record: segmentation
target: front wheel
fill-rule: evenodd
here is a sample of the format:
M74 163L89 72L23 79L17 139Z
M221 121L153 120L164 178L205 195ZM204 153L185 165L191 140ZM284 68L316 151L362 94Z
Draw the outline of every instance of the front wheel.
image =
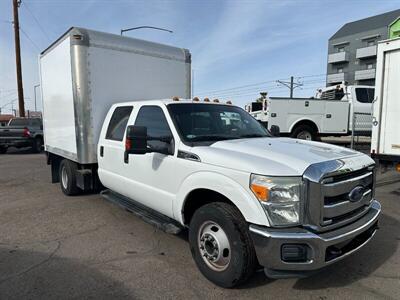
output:
M226 203L215 202L201 207L195 212L190 223L189 234L189 241L192 255L198 268L207 279L219 286L228 288L236 286L245 282L254 272L256 264L256 256L253 244L248 231L248 225L239 211L234 207Z

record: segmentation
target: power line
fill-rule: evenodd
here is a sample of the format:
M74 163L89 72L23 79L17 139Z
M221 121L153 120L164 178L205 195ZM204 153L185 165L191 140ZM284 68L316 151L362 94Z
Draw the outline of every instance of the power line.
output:
M210 91L206 91L201 94L204 94L218 92L226 91L230 90L234 90L243 88L253 86L261 85L263 84L275 82L274 80L270 80L272 81L267 81L251 84L240 86L224 89Z
M28 35L22 28L22 27L19 28L20 30L23 34L32 44L40 53L40 49L37 45Z
M274 83L278 80L269 80L271 81L266 81L255 83L239 86L224 89L212 90L211 90L199 93L203 95L208 94L217 93L235 90L233 91L240 90L250 87L254 87L269 83ZM294 77L296 79L307 78L318 77L322 77L327 75L325 74L309 74L311 75L306 75ZM285 79L279 79L281 81Z
M271 86L271 85L267 86L263 86L247 88L238 90L234 90L222 92L209 93L205 94L198 94L201 95L205 96L210 95L229 95L244 92L258 91L262 89L264 89L263 90L272 88L276 86L276 85Z
M34 20L45 37L50 41L50 40L49 36L40 23L33 13L30 9L28 5L27 6L26 2L23 2L23 7L27 10Z

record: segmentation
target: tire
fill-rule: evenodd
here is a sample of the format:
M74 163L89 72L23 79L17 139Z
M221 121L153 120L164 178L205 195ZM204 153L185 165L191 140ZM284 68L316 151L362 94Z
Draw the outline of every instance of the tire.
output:
M36 137L33 142L32 149L34 153L40 153L42 151L43 143L43 139L40 137Z
M318 132L315 129L315 128L309 125L300 125L295 127L291 134L291 137L294 138L314 141L319 140L318 136Z
M59 169L60 186L63 193L68 196L76 195L80 193L82 191L77 187L76 182L76 175L77 165L73 162L65 159L61 161Z
M7 151L7 147L1 146L0 147L0 154L5 154Z
M226 288L231 288L245 282L254 273L257 262L256 256L253 244L248 231L248 225L241 214L238 209L226 203L218 202L214 202L200 207L194 214L190 223L189 234L189 240L191 252L194 260L201 273L210 281L219 286ZM216 255L211 259L211 254ZM214 258L214 262L209 260Z

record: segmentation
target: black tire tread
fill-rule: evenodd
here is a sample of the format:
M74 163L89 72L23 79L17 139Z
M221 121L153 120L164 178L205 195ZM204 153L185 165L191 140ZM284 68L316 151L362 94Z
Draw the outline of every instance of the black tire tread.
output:
M34 141L33 142L32 149L34 153L40 153L42 151L43 139L40 137L35 137ZM40 146L38 147L37 141L39 140L40 142Z
M224 217L232 222L235 230L239 233L240 241L241 241L240 245L244 256L243 259L245 263L239 275L234 282L228 283L223 287L231 288L242 284L248 280L254 272L257 264L257 260L254 248L253 243L249 234L248 227L247 223L240 212L237 208L227 203L221 202L214 202L205 205L199 208L205 210L218 210ZM194 216L192 220L196 217Z
M76 195L80 193L82 191L77 187L76 183L76 179L75 175L77 168L78 170L77 164L69 160L65 159L61 161L59 169L60 183L61 189L65 195L70 196ZM64 165L65 167L69 176L68 185L67 189L64 189L64 188L62 184L62 169Z

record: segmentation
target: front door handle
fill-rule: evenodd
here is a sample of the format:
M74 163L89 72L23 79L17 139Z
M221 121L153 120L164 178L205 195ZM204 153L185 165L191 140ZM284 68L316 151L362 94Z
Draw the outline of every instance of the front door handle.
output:
M100 157L103 157L104 155L104 146L100 146Z

